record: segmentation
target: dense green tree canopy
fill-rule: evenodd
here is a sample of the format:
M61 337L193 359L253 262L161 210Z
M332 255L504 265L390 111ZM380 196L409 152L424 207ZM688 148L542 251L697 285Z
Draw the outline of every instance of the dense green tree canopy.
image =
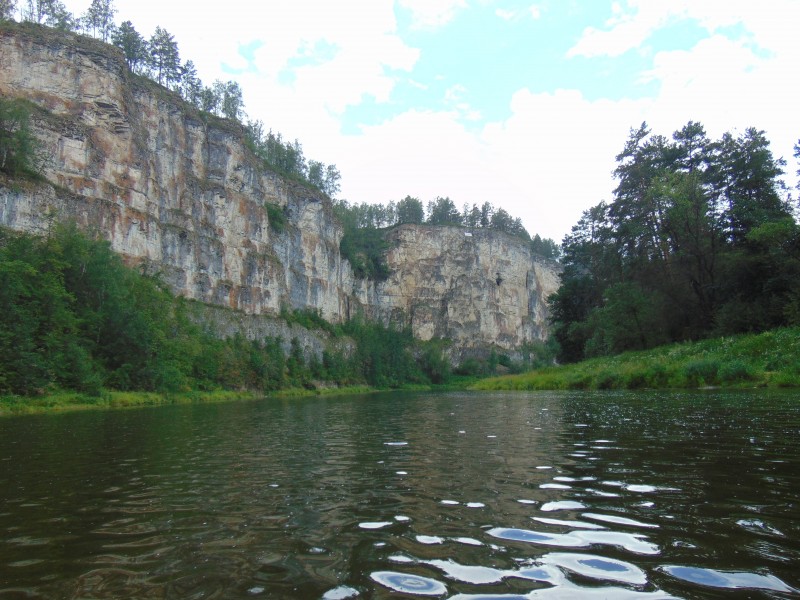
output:
M718 141L709 140L702 125L692 121L669 137L652 134L646 124L631 130L614 170L618 183L612 203L601 203L586 211L564 240L562 288L550 299L555 335L561 346L560 360L568 361L712 335L762 329L795 323L800 286L796 283L798 227L781 180L785 161L773 157L763 131L750 127L737 136L726 132Z

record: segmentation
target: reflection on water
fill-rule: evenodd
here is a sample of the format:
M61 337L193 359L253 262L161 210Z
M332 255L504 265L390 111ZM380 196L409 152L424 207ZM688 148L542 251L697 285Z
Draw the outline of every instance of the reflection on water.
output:
M0 419L0 598L224 597L229 598L653 598L800 597L800 402L788 393L705 393L687 394L406 394L197 406Z

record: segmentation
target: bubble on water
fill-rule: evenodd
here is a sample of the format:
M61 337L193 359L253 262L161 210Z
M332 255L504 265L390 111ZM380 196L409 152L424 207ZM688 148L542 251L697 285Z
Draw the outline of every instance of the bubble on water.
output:
M700 585L711 587L731 589L761 589L786 593L797 592L798 590L789 586L781 580L774 576L747 572L728 572L702 568L672 565L667 565L658 568L676 578Z
M571 527L579 529L590 529L599 530L606 529L604 526L593 523L588 523L580 521L561 520L542 517L530 517L534 520L541 523L550 525Z
M278 488L279 486L280 485L276 483L273 483L269 484L269 487L274 488Z
M651 493L656 491L657 489L656 487L651 485L636 484L625 485L625 489L629 491L643 493Z
M462 434L466 434L466 431L464 430L459 430L459 432L457 433Z
M360 593L355 589L348 586L339 586L328 591L322 596L322 600L344 600L357 597Z
M599 490L592 488L586 488L585 491L593 494L597 496L604 497L613 498L620 497L620 495L616 493Z
M633 534L611 531L579 531L573 533L589 544L599 544L620 547L630 552L646 555L656 555L661 552L658 546L648 541L646 536L642 534Z
M638 506L648 508L655 506L655 503L650 501L642 501L644 502L637 503L636 506Z
M444 541L444 539L438 536L417 535L416 540L420 543L428 545L442 544Z
M388 560L392 561L392 562L408 564L412 564L418 562L414 558L401 554L396 554L388 557Z
M597 544L604 545L617 546L634 553L651 555L659 553L659 548L655 545L646 541L646 536L609 531L577 530L562 534L551 534L542 532L512 528L492 528L487 533L493 537L508 540L552 546L580 548Z
M473 538L465 537L457 537L452 540L459 543L472 546L483 546L484 544L480 541Z
M365 522L359 523L359 527L363 529L380 529L388 526L393 523L389 521L384 521L382 522Z
M546 545L575 547L588 545L579 538L569 534L551 534L529 530L513 528L492 528L487 533L493 537L506 540L533 543Z
M399 475L406 475L409 473L406 471L396 471L396 474Z
M262 594L265 590L265 588L260 586L256 586L247 590L249 594L255 595Z
M411 518L407 516L402 515L398 515L394 517L395 521L402 522L407 522L411 520Z
M552 466L540 465L542 466L537 466L536 469L541 470L548 470L553 468Z
M465 505L469 508L482 508L486 506L484 503L480 502L469 502Z
M309 548L309 553L314 554L323 554L327 551L323 548L319 547L313 547Z
M587 424L580 423L573 426L581 428L589 427L589 425Z
M565 484L557 483L545 483L539 485L539 488L544 489L558 489L560 490L571 489L571 486Z
M769 525L758 519L742 519L735 522L740 526L750 531L757 533L764 533L781 537L785 537L785 534L779 530Z
M408 442L404 441L396 441L392 442L384 442L384 445L391 446L404 446L408 445Z
M564 582L564 576L559 569L549 566L544 565L540 566L524 568L517 571L509 572L507 575L524 579L549 583L553 585L559 585Z
M488 435L485 437L492 439L497 438L497 436L495 435Z
M578 510L588 508L583 504L576 501L564 500L566 501L556 501L544 503L541 507L541 511L548 512L562 510Z
M537 501L533 500L525 499L518 499L517 502L522 504L531 505L537 504Z
M629 518L612 515L593 513L583 513L582 516L589 519L620 525L649 528L658 528L659 526L655 524L646 523Z
M481 585L501 582L505 576L505 572L491 567L464 565L457 563L452 560L430 560L425 563L443 571L446 577L462 582L475 585Z
M557 476L552 478L555 481L570 482L574 482L579 481L575 478L566 476Z
M542 562L567 569L580 575L597 579L608 580L636 585L643 585L647 583L647 577L644 571L632 564L615 559L588 554L562 553L550 553L541 558Z
M403 593L431 596L439 596L447 593L447 589L445 585L440 582L433 579L416 575L389 571L379 571L371 573L370 577L378 583L395 591Z
M612 443L612 440L602 439L597 439L599 440L595 440L594 443Z
M600 484L603 485L613 487L624 487L626 483L619 481L601 481Z
M458 505L460 504L458 501L445 499L446 500L442 500L440 503L444 505Z

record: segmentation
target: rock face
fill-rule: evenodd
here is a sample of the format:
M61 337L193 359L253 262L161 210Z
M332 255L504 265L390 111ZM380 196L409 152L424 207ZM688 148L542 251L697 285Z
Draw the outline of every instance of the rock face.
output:
M442 338L453 341L453 357L482 356L490 345L509 351L525 343L543 339L547 332L546 297L558 288L558 265L532 254L529 246L523 240L490 230L467 230L463 228L403 225L386 234L391 247L387 259L392 273L388 280L377 285L361 285L358 295L360 302L371 310L371 315L384 321L400 321L411 325L415 337L422 339Z
M461 229L402 226L387 234L392 245L388 259L394 275L381 284L356 280L338 248L343 232L325 196L264 169L246 147L239 125L198 112L171 92L146 79L131 74L117 50L96 40L30 25L0 25L0 95L28 99L35 107L31 121L48 158L43 171L51 185L0 186L0 225L28 232L43 232L55 220L73 220L86 229L96 230L130 263L158 270L175 292L206 303L224 306L252 315L275 315L283 308L313 308L335 323L359 311L380 319L409 322L418 338L445 337L452 339L454 357L493 345L508 351L547 334L544 298L557 288L557 267L533 257L523 241L488 231L474 232L470 238ZM266 204L278 205L287 217L287 227L278 234L270 225Z

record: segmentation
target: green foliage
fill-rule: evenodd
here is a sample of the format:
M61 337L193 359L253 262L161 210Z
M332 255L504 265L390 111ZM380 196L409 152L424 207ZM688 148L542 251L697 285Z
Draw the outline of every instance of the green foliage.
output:
M310 330L321 330L333 335L339 335L339 329L326 320L322 316L319 310L309 308L292 310L285 306L281 307L280 315L283 320L290 324L294 323Z
M334 202L334 211L344 228L344 235L340 245L341 253L350 263L357 277L380 281L386 279L390 274L383 255L388 248L382 230L402 224L424 224L445 226L471 226L501 231L530 240L519 218L513 220L504 209L496 209L486 202L482 210L486 217L484 225L476 216L475 225L470 225L470 212L466 206L463 214L457 210L452 200L440 197L428 203L428 215L426 219L422 203L419 199L407 196L397 203L391 202L387 205L366 203L354 204L341 200ZM557 257L556 244L551 240L543 240L537 236L537 251L549 252L550 257ZM481 215L481 210L474 206L477 215Z
M379 323L367 322L359 317L348 322L344 327L344 332L355 340L357 349L353 359L360 376L371 385L382 388L397 387L406 383L422 382L425 378L412 353L413 337L410 330L387 327Z
M390 271L385 258L385 253L389 247L383 236L383 232L376 229L357 229L346 232L340 243L340 251L343 257L349 261L357 278L384 281L389 277Z
M82 398L105 396L106 390L181 393L193 390L251 390L268 391L315 386L318 380L335 382L340 385L366 382L375 387L396 387L411 383L445 384L451 375L442 341L416 343L409 329L400 329L356 319L342 326L332 326L315 310L282 310L286 322L329 333L333 338L348 334L356 346L352 351L328 350L320 358L303 347L298 337L291 340L287 348L280 338L249 340L240 335L220 340L194 324L187 302L173 296L154 278L127 268L105 242L82 234L73 226L55 226L46 239L0 230L0 394L36 396L64 389L82 393Z
M705 385L712 385L717 382L720 365L718 361L702 358L701 359L693 360L685 364L682 369L685 380L689 387L697 387Z
M418 199L410 196L407 196L396 204L396 220L397 224L421 224L424 220L424 210L422 202Z
M464 227L501 231L521 238L531 242L534 251L549 258L557 258L561 252L554 241L537 236L532 240L522 224L521 219L512 217L502 208L497 209L486 201L480 209L475 204L471 209L464 204L463 212L459 212L452 199L439 197L427 203L427 217L421 200L407 196L396 203L392 201L385 205L377 203L368 203L352 204L344 200L336 201L335 206L336 214L346 227L378 229L397 226L403 224L421 224Z
M478 389L506 389L529 390L564 389L592 389L693 388L709 386L748 387L757 386L800 387L800 328L782 328L763 333L710 339L704 341L663 346L650 350L592 359L577 363L543 368L520 375L512 375L478 382L474 387Z
M420 368L431 383L438 385L445 384L450 380L451 372L449 360L446 356L444 350L444 343L440 340L432 340L423 343L418 362Z
M333 198L339 193L341 176L335 165L326 165L317 161L307 161L302 146L298 140L284 141L281 134L271 131L265 132L264 124L260 121L250 121L245 126L246 139L255 155L263 161L266 166L290 178L312 186ZM218 89L205 89L201 95L202 109L211 112L220 111L225 104L225 94L231 95L230 89L234 82L230 82Z
M690 122L670 138L652 134L646 124L633 130L617 160L615 197L610 204L601 203L585 212L564 241L562 286L549 300L555 337L560 345L559 359L564 362L646 348L665 343L747 331L761 331L795 323L800 311L800 231L782 194L782 160L773 158L763 132L750 128L737 137L726 133L719 141L709 141L701 124Z
M122 50L129 69L135 73L141 73L143 68L147 65L148 58L147 41L136 30L131 21L128 20L123 22L111 35L111 40L113 44Z
M476 376L484 373L484 367L480 361L477 358L471 357L463 360L455 370L455 374L466 376Z
M39 145L30 128L30 113L28 107L23 101L4 98L0 97L0 172L5 173L13 177L37 175L40 167Z
M125 267L107 243L81 235L73 226L56 227L46 240L0 230L0 393L39 394L56 387L97 395L103 387L121 390L181 391L194 386L204 388L223 387L269 389L282 386L283 358L277 341L249 342L239 338L219 341L200 331L188 319L184 302L171 296L155 278L142 275Z
M266 202L265 206L267 213L268 220L270 228L277 234L281 234L285 231L288 221L287 217L284 211L280 206Z

